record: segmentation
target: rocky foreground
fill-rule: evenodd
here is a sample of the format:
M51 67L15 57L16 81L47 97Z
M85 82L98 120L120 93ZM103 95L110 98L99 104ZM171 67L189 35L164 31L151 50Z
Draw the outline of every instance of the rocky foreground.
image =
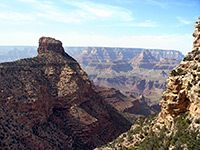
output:
M133 125L129 131L120 135L117 139L98 149L110 150L111 149L128 149L132 150L137 149L141 150L158 149L164 149L177 150L181 149L188 150L200 150L200 16L199 19L195 24L195 29L193 35L195 38L193 44L193 48L183 60L176 68L171 71L169 77L167 81L167 90L163 93L162 100L160 104L162 106L161 113L153 115L145 119L139 120Z
M101 88L92 86L87 74L81 69L78 63L74 59L64 52L61 42L52 38L46 37L42 37L39 41L38 55L33 58L23 59L12 62L0 64L0 137L0 149L66 149L87 150L92 149L98 145L102 145L112 140L130 128L130 114L137 114L131 116L132 121L138 117L148 115L153 112L146 104L144 108L147 111L143 113L142 108L143 100L138 100L131 96L127 96L114 89ZM120 104L122 107L114 104Z

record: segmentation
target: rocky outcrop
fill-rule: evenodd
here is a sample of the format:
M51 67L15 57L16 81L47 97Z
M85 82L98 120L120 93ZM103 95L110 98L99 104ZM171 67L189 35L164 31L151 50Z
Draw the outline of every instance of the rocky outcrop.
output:
M190 114L195 117L198 118L200 117L200 94L199 96L200 90L199 91L200 81L200 29L200 17L199 20L195 24L195 28L193 36L195 37L193 45L193 49L191 53L190 51L188 54L179 65L175 69L171 71L170 75L167 81L167 89L164 93L162 97L161 106L162 106L162 110L159 116L158 121L165 124L168 129L169 129L173 128L174 124L174 118L179 115L185 112L189 111Z
M194 24L195 28L193 35L195 39L194 40L193 45L193 49L197 49L198 50L200 46L200 16L199 19L196 23L195 21L195 26Z
M66 52L64 52L64 47L63 49L61 41L57 40L53 39L55 38L47 37L41 37L39 40L39 41L38 55L40 55L44 53L48 53L52 52L61 53L61 54Z
M200 48L200 16L199 21L195 23L195 30L194 34L195 39L193 45L193 49L176 68L172 70L167 81L167 90L163 94L161 103L162 109L160 113L152 115L144 119L140 119L133 125L129 131L122 134L115 140L111 142L106 145L96 149L96 150L113 149L119 150L122 149L149 149L168 149L172 150L179 149L191 150L196 149L194 150L200 149L200 87Z
M33 58L23 59L12 62L0 64L0 80L1 84L0 89L0 149L82 149L91 149L97 145L101 145L111 140L130 127L130 122L126 119L113 107L106 103L105 99L93 89L86 73L81 69L79 65L74 59L64 52L61 42L49 37L42 37L39 41L38 56Z

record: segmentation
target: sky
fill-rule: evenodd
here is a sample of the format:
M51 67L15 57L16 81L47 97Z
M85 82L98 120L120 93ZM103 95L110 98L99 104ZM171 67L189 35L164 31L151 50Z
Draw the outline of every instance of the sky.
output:
M64 46L95 46L141 48L166 49L180 50L184 54L192 50L193 39L192 34L194 30L194 22L197 21L200 14L200 0L55 0L0 0L0 45L24 45L37 46L39 38L43 36L52 37L62 41Z

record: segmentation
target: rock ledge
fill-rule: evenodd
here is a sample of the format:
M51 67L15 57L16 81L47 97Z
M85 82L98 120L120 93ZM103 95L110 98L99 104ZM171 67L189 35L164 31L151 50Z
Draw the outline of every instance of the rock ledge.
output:
M40 55L44 53L56 52L57 53L64 53L64 48L62 46L62 42L53 38L49 37L41 37L39 40L38 55Z

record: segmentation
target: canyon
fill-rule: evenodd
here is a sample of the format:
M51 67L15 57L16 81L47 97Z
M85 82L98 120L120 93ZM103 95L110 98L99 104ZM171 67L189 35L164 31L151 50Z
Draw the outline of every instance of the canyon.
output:
M95 85L99 86L110 87L116 88L125 94L131 94L137 97L143 95L146 99L147 104L151 107L156 107L158 112L160 109L158 105L161 99L162 93L166 88L166 80L170 71L178 65L183 58L182 53L178 51L168 50L136 49L117 48L95 47L88 47L83 50L80 54L75 57L80 64L83 69L88 73L89 77Z
M92 149L98 145L102 145L112 140L130 128L131 124L141 117L148 116L156 111L147 105L143 96L138 99L131 95L124 95L118 89L98 87L92 84L85 71L83 71L77 61L66 53L60 41L49 37L40 37L39 42L38 53L36 57L22 59L11 62L0 63L0 80L1 84L0 89L0 148L3 149L76 149Z
M161 108L161 112L150 116L146 118L137 120L135 124L133 124L129 131L122 134L116 139L99 148L96 148L96 150L127 149L137 149L141 150L156 149L168 149L172 150L179 149L191 150L195 149L200 149L200 92L199 88L200 84L200 16L199 20L195 22L194 28L195 27L193 35L194 36L193 49L187 55L180 64L171 71L167 80L167 88L162 96L162 101L160 102Z
M166 80L171 70L177 66L184 56L181 52L174 50L145 49L139 48L132 48L98 47L63 47L66 52L77 60L81 66L87 73L89 78L94 85L112 88L112 87L120 91L125 94L131 94L139 98L142 94L147 101L145 102L151 107L156 108L156 111L160 111L159 103L161 99L162 93L166 88ZM26 58L36 56L36 47L28 46L25 47L21 46L16 46L5 47L0 46L0 61L10 61L15 60L21 58Z

